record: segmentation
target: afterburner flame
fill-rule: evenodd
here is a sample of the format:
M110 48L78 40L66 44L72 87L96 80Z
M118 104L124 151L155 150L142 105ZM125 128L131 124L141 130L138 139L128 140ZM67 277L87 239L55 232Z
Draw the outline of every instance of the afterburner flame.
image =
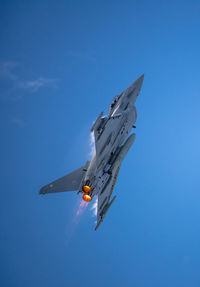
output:
M85 193L89 193L91 191L91 187L87 185L84 185L82 188Z
M87 194L84 194L82 198L83 198L84 201L89 202L92 200L91 196Z

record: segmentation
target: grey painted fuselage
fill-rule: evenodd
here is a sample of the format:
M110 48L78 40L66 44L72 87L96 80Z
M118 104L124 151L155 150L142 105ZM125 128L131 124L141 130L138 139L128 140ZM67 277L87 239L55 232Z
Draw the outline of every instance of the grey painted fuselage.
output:
M83 200L90 201L96 194L98 198L97 213L97 223L95 230L97 229L103 220L106 213L114 201L116 197L115 195L111 200L111 196L116 182L120 167L123 160L133 143L135 138L135 134L129 135L136 121L137 117L135 102L138 96L143 83L144 75L142 75L125 90L114 98L110 105L107 117L102 113L98 116L91 129L94 137L95 147L95 153L91 161L87 161L84 166L46 185L40 189L40 194L77 190L78 192L83 194Z
M108 167L108 166L112 164L113 160L117 155L119 148L124 142L128 135L132 129L137 119L137 114L135 105L135 101L140 91L142 85L143 79L143 74L139 79L134 82L129 88L120 94L115 97L110 105L108 115L104 117L98 117L91 130L94 133L95 141L96 152L91 161L87 169L86 175L80 185L80 191L83 184L89 184L92 188L93 192L91 194L92 196L97 195L99 190L96 187L100 178L102 177Z

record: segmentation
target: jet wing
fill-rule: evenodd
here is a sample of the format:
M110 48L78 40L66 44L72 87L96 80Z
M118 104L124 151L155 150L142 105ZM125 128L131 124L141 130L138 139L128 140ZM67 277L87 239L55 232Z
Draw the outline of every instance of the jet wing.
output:
M87 166L89 165L89 161L88 161L85 166L82 167L60 178L48 184L40 189L40 194L52 193L69 191L78 190L81 182L84 175L87 170Z
M111 201L110 200L111 196L113 192L114 187L116 182L120 167L120 166L115 170L114 174L111 175L106 184L99 193L98 196L97 215L97 224L95 228L96 231L97 229L103 220L105 215L110 207L114 201L116 197L115 195Z

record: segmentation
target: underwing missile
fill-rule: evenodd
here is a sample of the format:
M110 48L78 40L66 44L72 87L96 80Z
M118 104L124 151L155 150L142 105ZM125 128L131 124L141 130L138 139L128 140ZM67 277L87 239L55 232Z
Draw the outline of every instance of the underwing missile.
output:
M105 216L107 212L113 203L116 198L116 196L114 196L110 202L105 206L102 212L101 219L97 224L95 228L95 232L96 231L101 223L102 223Z
M120 149L117 154L115 159L108 172L108 173L112 173L112 172L116 167L120 166L124 158L128 152L132 145L135 139L135 134L130 135L129 137L126 141L120 148Z

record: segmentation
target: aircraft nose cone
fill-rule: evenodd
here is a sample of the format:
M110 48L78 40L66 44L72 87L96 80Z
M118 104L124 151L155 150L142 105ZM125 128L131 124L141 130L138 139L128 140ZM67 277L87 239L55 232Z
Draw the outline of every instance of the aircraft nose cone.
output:
M144 74L142 74L138 79L133 82L125 92L124 94L124 98L126 98L127 96L128 101L133 103L134 104L141 89L143 82L144 78Z
M135 85L136 84L138 88L142 88L141 87L143 83L144 78L144 74L143 74L135 81Z

